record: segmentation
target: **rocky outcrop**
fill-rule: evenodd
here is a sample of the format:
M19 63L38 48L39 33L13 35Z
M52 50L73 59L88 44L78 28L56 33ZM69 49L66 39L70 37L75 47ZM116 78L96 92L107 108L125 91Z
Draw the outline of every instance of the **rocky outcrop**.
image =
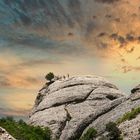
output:
M121 130L123 136L123 140L140 140L140 114L138 115L134 118L132 120L128 120L124 122L119 125L119 129ZM139 85L132 89L131 92L132 92L130 96L131 104L131 109L137 108L135 107L140 107L140 83ZM133 108L132 107L133 105Z
M132 94L130 96L131 100L134 100L132 101L140 99L140 83L139 85L132 89L131 92Z
M140 115L137 116L137 117L133 119L128 121L128 120L124 122L119 125L119 129L121 130L123 136L123 140L140 140L140 129L139 131L140 127Z
M132 95L128 96L122 92L114 85L101 77L91 76L86 76L82 77L73 77L65 79L58 80L49 86L47 86L40 91L38 95L33 109L30 115L29 123L33 125L39 125L44 127L46 126L51 129L53 133L53 137L62 140L75 140L80 138L90 127L94 127L97 131L98 135L102 135L105 131L105 127L108 122L113 121L117 121L123 114L140 105L139 86L138 86L132 90ZM125 124L119 125L120 129L125 133L126 129L128 129ZM128 136L129 138L129 133Z
M0 128L0 140L17 140L11 136L6 130L1 127Z

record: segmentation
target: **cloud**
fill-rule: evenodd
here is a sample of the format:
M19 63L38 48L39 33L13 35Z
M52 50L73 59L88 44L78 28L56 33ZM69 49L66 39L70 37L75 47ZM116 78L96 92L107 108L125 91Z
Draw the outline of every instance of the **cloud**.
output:
M124 66L122 67L123 73L127 73L131 71L132 71L132 67L130 66Z
M123 58L122 57L121 62L125 63L127 61Z
M73 20L77 22L81 27L82 24L81 22L82 18L82 12L83 14L81 7L81 2L78 0L68 0L68 5L69 11Z
M103 42L100 42L98 46L100 49L107 49L108 48L108 44Z
M18 32L13 29L9 28L9 30L4 29L0 28L1 29L0 36L0 40L4 42L6 42L6 48L15 50L18 54L18 52L22 54L20 55L24 55L26 52L27 50L27 54L31 53L31 55L35 55L34 54L33 52L42 51L43 55L47 55L51 54L56 56L60 55L64 55L67 56L67 53L71 53L69 54L74 55L76 54L76 56L86 52L86 48L85 47L81 45L81 40L77 39L77 36L70 32L67 32L68 35L65 35L65 36L60 33L58 35L57 30L56 31L57 36L53 37L51 36L54 36L50 34L50 38L45 35L41 35L38 33L33 33L27 32L21 29L24 32ZM3 49L3 44L1 42L0 46L0 49ZM71 39L70 41L70 37L71 35ZM69 33L71 34L68 34ZM74 50L76 51L73 51Z
M70 32L69 31L68 36L74 36L74 34Z
M98 34L98 37L103 37L107 35L107 33L103 32L102 32Z
M127 73L133 71L140 71L140 66L124 66L120 69L122 69L123 73Z
M93 41L95 37L95 34L97 34L96 29L97 31L98 26L98 22L93 20L91 20L87 21L87 23L85 25L84 29L82 31L83 36L84 34L83 39L84 37L84 43L89 43L94 44Z
M0 101L0 117L9 116L18 117L22 118L21 117L25 118L25 116L28 116L31 109L33 105L34 95L33 97L32 93L21 93L22 91L18 93L16 92L14 93L13 91L15 90L9 90L10 94L7 93L1 94L0 99L1 103Z
M2 104L6 106L4 107L0 110L1 111L6 113L10 112L9 115L12 111L14 114L14 115L19 114L23 114L21 115L25 114L25 112L27 113L33 106L36 94L34 93L31 92L33 92L32 90L28 90L28 94L27 92L26 94L27 90L26 92L24 91L23 93L23 91L19 93L16 92L16 89L14 93L13 91L11 94L4 95L0 97L0 100L2 100ZM29 93L30 91L31 93Z
M64 3L59 1L53 0L49 0L45 1L41 0L37 0L31 1L32 0L26 1L21 1L5 2L5 0L1 0L3 4L2 6L6 9L3 13L6 15L4 21L5 24L7 19L8 20L13 23L19 26L25 26L27 27L32 26L37 28L40 26L44 27L49 30L50 29L49 26L54 25L60 26L64 24L69 24L67 25L72 26L72 21L66 13L65 10L65 8L60 4ZM12 6L12 5L16 5L17 6ZM2 10L1 6L0 8L1 8L0 10ZM13 17L14 14L14 19Z
M28 116L30 111L30 110L27 109L27 110L22 109L24 110L19 109L21 110L7 108L0 108L0 117L8 116L12 116L16 117L19 116L17 117L21 116L19 117L25 117L25 115Z
M14 10L19 16L21 20L24 25L30 25L32 21L31 20L27 15L20 11L16 9L14 9Z
M138 15L135 13L134 12L131 16L134 18L136 18Z
M49 64L62 64L62 62L55 59L54 60L50 58L51 59L47 59L43 58L45 59L31 59L27 61L24 61L20 63L16 64L15 68L16 67L28 67L37 66Z
M37 86L38 84L39 86L40 80L39 81L38 77L33 77L26 75L25 76L23 72L20 76L20 74L16 75L15 74L7 75L0 76L1 80L0 78L0 87L3 88L23 88L27 87L25 88L30 88L30 89Z
M115 18L114 21L119 22L121 22L121 19L119 18Z
M132 47L128 50L129 49L125 49L127 53L132 53L135 49L134 45L133 47Z
M11 85L7 78L7 77L4 76L0 76L0 87L10 87Z
M135 43L135 42L139 43L139 38L138 37L133 35L134 34L129 34L129 33L123 36L122 36L117 33L114 33L110 35L110 38L114 40L115 41L117 41L120 45L120 47L128 46L126 45L133 42ZM127 52L130 53L134 51L135 47L133 45L130 50L128 50L126 49Z
M9 54L9 59L4 60L4 59L2 56L0 59L0 64L1 68L0 73L0 87L3 88L34 88L38 86L41 81L40 80L37 74L36 77L34 74L29 71L32 71L36 66L47 65L53 63L43 59L41 60L35 60L21 61L20 59L12 58ZM10 58L10 63L8 63Z
M86 37L91 35L96 28L97 27L95 22L91 21L87 23L86 32L86 36L85 34Z
M126 41L124 37L122 36L118 36L118 42L120 43L120 47L123 47L126 43Z
M107 14L105 17L108 18L112 18L112 15Z
M135 37L131 34L127 34L126 37L127 40L130 41L134 41L135 39Z
M120 1L121 0L96 0L94 1L104 3L111 4L112 4L112 3Z
M116 33L114 33L110 35L110 38L116 40L118 40L118 34Z

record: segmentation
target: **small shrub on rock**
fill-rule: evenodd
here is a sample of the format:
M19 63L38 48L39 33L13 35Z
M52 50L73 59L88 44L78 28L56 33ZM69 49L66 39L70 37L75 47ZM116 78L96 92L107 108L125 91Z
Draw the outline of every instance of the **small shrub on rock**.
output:
M112 140L122 140L121 136L121 132L117 126L116 123L112 122L109 122L106 126L106 131L110 132L108 134L109 139Z
M45 76L45 78L47 81L46 85L48 86L52 84L53 82L54 84L54 81L55 75L51 72L49 73Z
M95 139L97 132L94 128L89 128L85 134L79 139L82 140L93 140L94 137Z
M50 82L54 79L55 76L54 75L52 72L49 72L45 77L46 80Z
M136 118L137 115L140 114L140 107L133 109L129 112L125 113L122 117L123 118L119 118L117 121L117 124L121 124L123 122L127 120L131 120L135 118Z

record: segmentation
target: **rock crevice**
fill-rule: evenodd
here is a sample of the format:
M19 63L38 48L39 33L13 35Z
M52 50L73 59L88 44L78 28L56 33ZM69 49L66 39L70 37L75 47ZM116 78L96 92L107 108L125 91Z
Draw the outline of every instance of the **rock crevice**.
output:
M67 138L67 140L72 140L79 139L81 136L84 130L94 121L99 117L107 113L116 107L121 103L122 103L122 99L118 99L120 100L114 103L110 103L112 104L106 106L102 109L101 109L96 112L92 114L91 114L83 120L82 121L78 126L77 124L77 127L74 131L72 136Z

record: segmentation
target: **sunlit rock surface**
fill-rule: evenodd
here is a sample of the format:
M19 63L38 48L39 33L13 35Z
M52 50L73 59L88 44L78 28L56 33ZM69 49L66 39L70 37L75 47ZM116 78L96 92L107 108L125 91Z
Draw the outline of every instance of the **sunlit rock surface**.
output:
M35 104L30 115L29 123L33 125L39 125L44 127L46 126L51 129L53 133L53 137L62 140L73 140L78 139L89 129L87 128L93 127L101 134L105 132L105 127L108 122L112 121L114 122L118 120L123 114L140 105L139 94L139 86L138 86L132 90L132 94L129 96L120 91L116 86L101 77L93 76L81 76L77 77L74 77L57 80L52 84L43 88L38 94L36 99ZM127 124L122 124L119 126L122 131L122 133L126 133L128 130L128 135L126 139L132 138L134 135L129 136L130 126L135 127L137 130L133 135L138 134L138 131L137 125L139 126L138 118L135 119L137 120L133 120L135 123L138 122L136 126L129 124L129 127L126 127ZM138 135L134 136L137 137Z
M11 136L6 130L1 127L0 128L0 140L17 140Z

